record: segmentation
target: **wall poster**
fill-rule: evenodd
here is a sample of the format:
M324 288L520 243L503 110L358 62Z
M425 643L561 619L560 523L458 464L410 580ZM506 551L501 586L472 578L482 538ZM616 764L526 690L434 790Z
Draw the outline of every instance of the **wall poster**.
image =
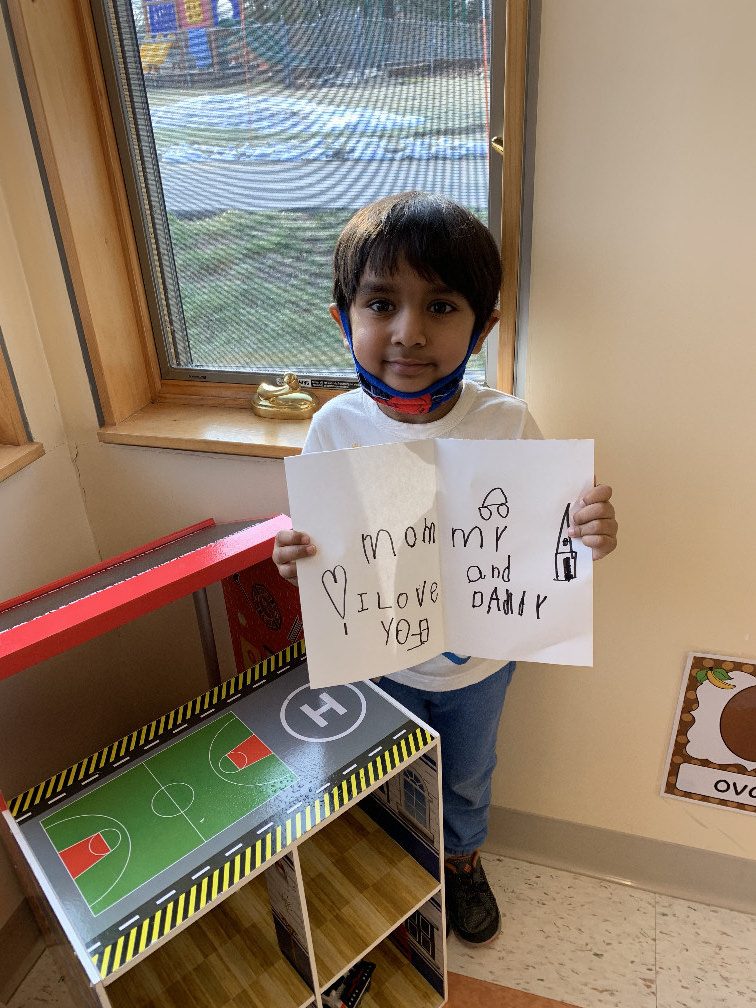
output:
M662 795L709 803L752 813L756 812L756 661L711 654L689 654L684 675L665 771Z

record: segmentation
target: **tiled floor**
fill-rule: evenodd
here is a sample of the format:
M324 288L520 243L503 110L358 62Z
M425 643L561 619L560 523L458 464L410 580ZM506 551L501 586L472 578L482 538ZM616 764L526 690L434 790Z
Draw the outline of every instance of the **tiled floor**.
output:
M682 901L500 857L488 856L484 864L503 911L503 932L492 945L474 950L452 938L449 947L450 991L449 1008L643 1008L753 1008L756 1003L756 917ZM75 1008L47 955L37 965L7 1008Z
M756 917L693 903L504 858L489 856L485 861L487 874L503 911L503 931L491 947L473 950L454 939L449 945L449 971L586 1008L753 1008L756 1003Z

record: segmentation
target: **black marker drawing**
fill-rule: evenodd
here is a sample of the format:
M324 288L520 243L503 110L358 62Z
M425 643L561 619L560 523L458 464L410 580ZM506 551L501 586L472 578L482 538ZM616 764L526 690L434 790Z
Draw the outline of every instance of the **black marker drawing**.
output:
M570 581L576 578L577 574L576 566L577 560L577 553L572 546L572 541L567 533L570 523L570 505L568 504L564 511L560 527L555 554L555 581Z
M388 541L388 545L394 558L397 556L393 538L388 530L381 528L376 532L375 536L368 533L362 535L362 549L366 562L370 564L370 557L368 553L368 545L374 562L377 558L378 550L380 544L381 536L387 537Z
M462 544L463 548L467 548L473 533L476 532L478 540L478 548L483 550L484 546L484 538L482 529L478 526L474 526L466 532L463 528L451 528L451 544L453 549L457 544L457 533L460 533L462 537Z
M331 569L325 570L321 578L322 585L341 620L345 620L346 604L347 576L344 566L338 565ZM344 623L344 634L348 633L346 621Z
M497 487L490 490L485 496L480 507L478 509L480 517L484 521L490 520L493 515L493 509L495 509L498 516L503 519L509 516L508 498L502 488Z

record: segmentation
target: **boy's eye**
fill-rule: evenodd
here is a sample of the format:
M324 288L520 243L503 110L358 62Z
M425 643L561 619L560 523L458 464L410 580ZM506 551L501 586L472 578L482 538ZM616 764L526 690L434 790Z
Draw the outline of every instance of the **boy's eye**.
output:
M370 301L367 305L368 309L377 313L382 313L390 310L392 306L391 302L386 299L378 298Z
M447 314L456 310L454 305L449 302L441 300L435 300L428 306L431 313L440 315Z

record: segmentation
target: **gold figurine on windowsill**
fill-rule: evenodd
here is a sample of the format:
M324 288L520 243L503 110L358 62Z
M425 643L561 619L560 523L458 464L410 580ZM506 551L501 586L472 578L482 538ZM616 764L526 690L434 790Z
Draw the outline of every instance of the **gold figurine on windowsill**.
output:
M282 383L277 385L261 383L252 399L252 409L255 414L264 418L282 420L302 420L310 418L321 405L313 394L303 389L294 373L289 372L283 375Z

